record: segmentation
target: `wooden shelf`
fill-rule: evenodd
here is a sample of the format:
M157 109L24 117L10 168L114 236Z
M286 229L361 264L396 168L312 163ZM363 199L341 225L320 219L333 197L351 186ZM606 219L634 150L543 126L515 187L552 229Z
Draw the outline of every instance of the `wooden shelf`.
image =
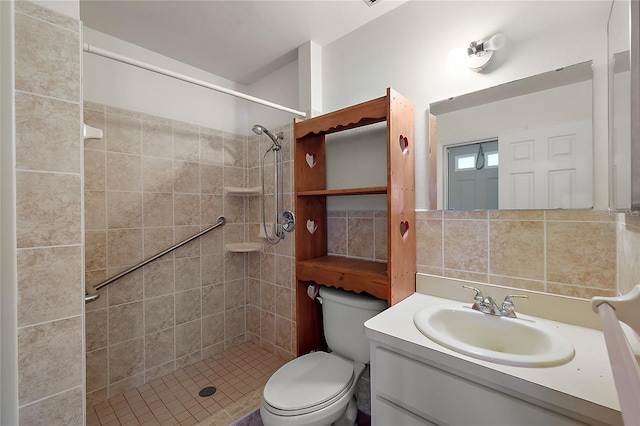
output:
M298 138L301 138L310 135L328 134L381 122L387 120L387 113L388 101L386 96L349 107L308 120L296 123Z
M321 257L297 262L296 271L297 279L303 281L313 281L319 284L341 288L359 293L365 291L370 294L381 299L387 299L388 289L387 263L335 256L323 256Z
M295 211L299 222L308 227L295 233L296 270L296 334L297 338L296 353L302 355L311 351L327 348L324 338L320 305L307 296L307 288L310 283L341 288L359 293L364 292L387 301L390 306L404 299L415 291L416 256L415 231L415 170L414 109L410 101L391 89L387 89L386 96L303 121L294 123L294 140ZM388 263L329 255L329 244L327 210L327 197L369 195L374 194L385 195L387 200L387 247ZM386 122L387 134L387 179L386 186L334 189L326 189L327 169L326 160L326 135L380 122Z
M354 188L340 189L328 189L320 190L300 191L295 195L300 196L337 196L360 195L383 194L387 193L387 186L382 186L380 187Z

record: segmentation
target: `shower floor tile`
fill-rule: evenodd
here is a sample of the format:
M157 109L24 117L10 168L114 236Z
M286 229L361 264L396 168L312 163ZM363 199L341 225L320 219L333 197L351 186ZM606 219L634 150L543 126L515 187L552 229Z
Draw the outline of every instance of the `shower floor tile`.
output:
M87 426L141 425L178 426L204 425L209 426L227 426L259 407L264 386L271 375L286 362L253 343L247 342L140 386L87 409ZM217 390L212 396L199 397L200 390L213 385Z

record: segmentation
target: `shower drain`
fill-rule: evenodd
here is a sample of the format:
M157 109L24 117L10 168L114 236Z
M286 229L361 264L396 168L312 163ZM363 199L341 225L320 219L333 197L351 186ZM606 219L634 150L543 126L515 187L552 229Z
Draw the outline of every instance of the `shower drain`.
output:
M199 396L202 397L207 397L212 395L215 394L215 393L217 389L216 388L212 386L207 386L209 387L205 387L199 391Z

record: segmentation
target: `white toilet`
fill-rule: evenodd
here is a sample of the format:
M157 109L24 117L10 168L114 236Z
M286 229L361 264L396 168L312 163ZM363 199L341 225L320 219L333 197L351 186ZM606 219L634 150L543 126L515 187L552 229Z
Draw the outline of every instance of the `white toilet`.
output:
M341 426L354 425L357 413L356 401L354 395L358 380L370 358L369 343L365 335L364 322L386 309L387 302L370 296L328 287L320 287L325 339L332 353L320 352L313 352L292 360L274 373L265 386L260 412L264 426L325 426L332 425Z

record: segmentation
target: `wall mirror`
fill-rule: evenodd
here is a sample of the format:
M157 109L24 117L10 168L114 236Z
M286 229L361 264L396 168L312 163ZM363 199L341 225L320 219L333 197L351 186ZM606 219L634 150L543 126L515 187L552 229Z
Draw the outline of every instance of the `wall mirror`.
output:
M609 71L608 75L609 95L609 208L620 211L635 210L640 209L640 145L640 64L640 4L636 1L621 1L613 1L608 24L608 33Z
M520 209L593 208L593 153L592 62L588 61L430 104L430 114L435 116L435 143L431 142L436 154L436 177L437 209L473 210L482 209Z

